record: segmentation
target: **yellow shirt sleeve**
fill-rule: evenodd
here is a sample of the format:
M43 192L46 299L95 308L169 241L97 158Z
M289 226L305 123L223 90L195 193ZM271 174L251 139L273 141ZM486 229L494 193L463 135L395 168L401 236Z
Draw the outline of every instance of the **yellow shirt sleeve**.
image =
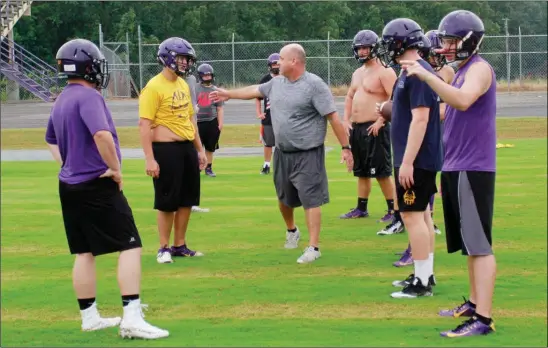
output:
M141 92L139 99L139 117L144 119L155 120L160 104L160 96L157 91L149 86L146 86Z

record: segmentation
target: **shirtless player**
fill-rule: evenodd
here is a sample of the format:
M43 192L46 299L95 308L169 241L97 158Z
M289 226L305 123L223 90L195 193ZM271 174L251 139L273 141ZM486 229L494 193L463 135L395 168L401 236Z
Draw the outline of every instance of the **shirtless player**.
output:
M377 59L375 49L378 37L372 30L362 30L357 33L353 41L354 56L363 65L353 73L351 85L345 99L344 120L343 124L350 138L351 148L354 160L353 174L358 178L358 200L356 208L340 217L344 219L353 218L361 218L369 216L367 205L371 187L371 178L376 178L386 199L387 205L387 213L379 220L383 222L391 221L393 217L395 187L391 178L392 172L392 165L390 135L389 125L375 127L371 133L370 129L378 117L375 107L376 103L390 99L393 87L397 77L393 69L384 67Z

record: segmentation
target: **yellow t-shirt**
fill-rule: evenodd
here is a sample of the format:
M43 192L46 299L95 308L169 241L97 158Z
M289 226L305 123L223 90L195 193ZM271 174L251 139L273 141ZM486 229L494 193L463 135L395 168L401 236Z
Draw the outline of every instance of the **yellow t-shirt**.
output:
M154 128L160 125L164 126L171 130L172 132L186 140L193 141L195 137L195 129L191 119L195 112L194 107L191 101L190 89L186 81L179 77L174 81L170 81L160 73L152 78L142 90L139 99L139 117L153 121L152 126Z

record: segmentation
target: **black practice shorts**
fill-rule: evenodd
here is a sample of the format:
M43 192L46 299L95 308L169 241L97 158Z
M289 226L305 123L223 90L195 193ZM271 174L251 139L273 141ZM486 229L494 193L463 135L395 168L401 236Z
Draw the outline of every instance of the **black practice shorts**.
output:
M353 172L355 177L376 178L390 177L392 173L392 163L390 133L390 124L387 124L380 129L378 136L368 135L367 129L375 122L367 122L363 123L353 123L350 135L350 141L354 162Z

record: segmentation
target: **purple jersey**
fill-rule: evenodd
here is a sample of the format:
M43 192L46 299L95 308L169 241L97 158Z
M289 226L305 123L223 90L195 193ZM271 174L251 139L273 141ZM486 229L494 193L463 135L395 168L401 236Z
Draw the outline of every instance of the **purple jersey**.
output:
M478 171L495 172L496 168L496 77L492 68L492 82L486 93L481 96L465 111L460 111L447 104L445 115L443 138L445 153L443 171ZM463 66L457 72L451 84L459 89L463 84L466 73L475 62L484 62L488 64L485 60L476 54Z
M112 132L119 160L121 161L121 154L116 130L111 115L101 94L96 89L73 83L66 86L55 102L49 119L45 138L47 143L58 145L63 163L59 176L60 181L70 184L76 184L92 180L103 174L109 168L101 158L93 137L99 131L104 130Z

